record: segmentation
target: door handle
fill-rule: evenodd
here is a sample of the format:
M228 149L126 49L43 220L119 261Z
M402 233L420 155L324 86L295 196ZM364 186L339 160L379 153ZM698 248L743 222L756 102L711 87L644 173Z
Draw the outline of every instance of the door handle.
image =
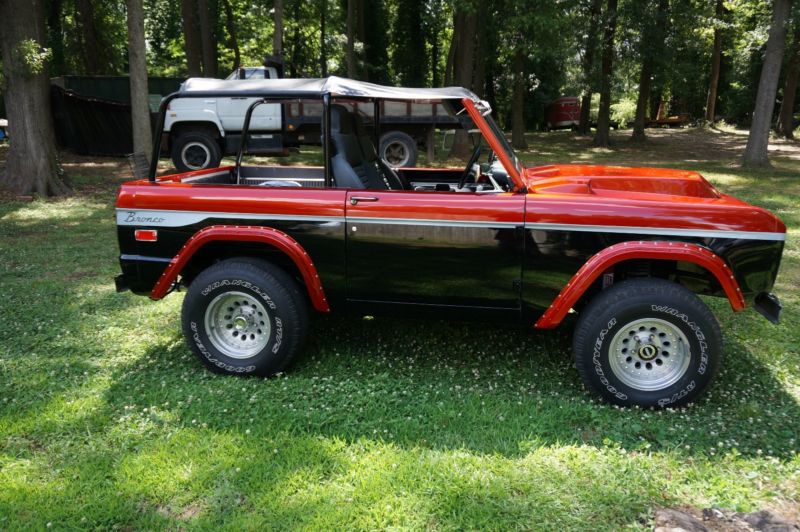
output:
M356 205L360 202L358 201L369 202L376 202L380 199L378 197L364 196L351 196L350 201L351 205Z

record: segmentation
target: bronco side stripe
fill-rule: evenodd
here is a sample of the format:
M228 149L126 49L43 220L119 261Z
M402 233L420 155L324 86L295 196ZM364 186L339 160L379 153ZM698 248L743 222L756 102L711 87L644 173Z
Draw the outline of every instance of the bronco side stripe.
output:
M183 211L171 210L143 210L117 209L117 225L124 226L169 227L180 227L196 224L210 218L225 219L289 221L308 222L333 222L342 223L346 221L365 223L375 223L403 225L473 227L524 227L528 229L551 231L568 231L646 235L757 240L774 241L785 241L787 233L779 232L731 231L725 230L668 228L575 224L506 222L498 222L486 220L456 220L401 218L322 216L223 212Z

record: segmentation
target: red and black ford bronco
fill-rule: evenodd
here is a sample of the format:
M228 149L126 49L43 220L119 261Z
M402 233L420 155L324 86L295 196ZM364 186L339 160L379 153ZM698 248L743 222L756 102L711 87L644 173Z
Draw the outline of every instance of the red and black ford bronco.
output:
M346 311L364 315L392 314L512 321L544 330L558 326L569 312L577 313L573 346L576 367L590 392L616 404L661 407L684 405L697 399L719 370L723 343L718 322L697 294L726 297L735 312L751 306L773 322L778 322L781 305L772 293L786 235L785 225L772 213L721 193L696 172L662 169L572 165L523 167L491 116L488 105L463 88L423 89L391 88L334 77L323 79L298 79L227 81L191 79L161 103L160 131L168 103L175 98L258 97L246 113L244 138L235 165L156 177L159 146L154 146L149 178L123 184L116 203L121 273L116 286L158 300L180 285L188 288L182 311L183 332L191 349L213 372L267 376L285 370L301 348L308 329L308 308L321 313ZM376 155L381 109L386 101L442 103L472 135L474 150L463 168L392 168ZM322 105L322 166L244 165L250 117L258 104L312 102ZM372 105L371 118L353 111Z

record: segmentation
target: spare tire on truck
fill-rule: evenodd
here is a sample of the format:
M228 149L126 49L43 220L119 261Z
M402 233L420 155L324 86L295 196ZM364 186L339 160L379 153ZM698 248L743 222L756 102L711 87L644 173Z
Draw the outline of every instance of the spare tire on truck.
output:
M412 167L416 165L417 159L417 145L415 140L409 135L403 132L397 131L390 131L381 136L379 156L393 168Z
M221 149L219 144L215 138L205 131L186 131L178 136L172 143L171 157L176 169L181 172L185 172L217 167L222 159Z

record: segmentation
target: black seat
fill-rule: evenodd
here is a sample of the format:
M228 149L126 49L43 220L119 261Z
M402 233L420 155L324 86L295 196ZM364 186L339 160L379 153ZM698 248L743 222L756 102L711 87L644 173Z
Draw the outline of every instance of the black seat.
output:
M331 141L333 154L331 161L333 176L337 187L345 188L370 189L391 189L400 190L409 188L395 172L379 159L370 138L364 130L362 121L342 105L331 105Z
M355 132L365 159L367 166L374 169L376 173L382 180L386 182L388 188L394 190L407 190L411 189L410 184L384 161L378 155L373 142L373 138L366 132L363 121L357 117L354 117Z

